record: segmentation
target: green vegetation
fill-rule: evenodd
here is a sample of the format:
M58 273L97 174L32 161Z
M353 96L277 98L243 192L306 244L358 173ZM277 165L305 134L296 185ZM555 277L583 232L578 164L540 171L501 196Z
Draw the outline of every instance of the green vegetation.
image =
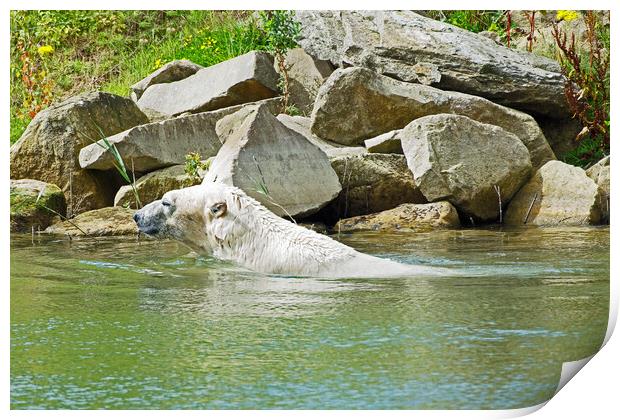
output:
M208 164L201 161L201 155L198 153L190 153L185 156L185 163L184 170L185 174L189 176L194 182L199 182L201 178L200 175L200 171L206 171L208 168Z
M142 204L135 186L135 172L133 169L133 160L132 163L131 177L123 159L115 144L111 143L107 138L103 132L99 129L103 144L99 142L95 143L97 144L113 156L114 161L113 162L115 168L124 181L131 186L138 208L142 208Z
M288 103L290 94L288 68L286 61L286 53L291 49L297 47L301 29L300 23L294 20L292 11L274 10L276 11L264 11L260 12L263 28L267 38L267 49L274 54L275 58L281 77L279 86L283 94L283 112L291 114L299 114L299 110L292 105L289 113Z
M565 93L570 109L584 127L583 131L578 135L579 147L564 156L564 160L568 163L579 166L587 166L595 163L610 152L610 75L609 67L610 61L610 32L609 27L600 23L595 13L587 10L583 15L586 32L585 37L587 41L580 49L575 40L575 34L568 34L554 23L553 30L553 35L558 47L558 60L567 79L565 86Z
M506 15L506 11L502 10L434 10L432 11L427 11L427 16L440 21L445 22L472 32L477 33L484 31L490 31L498 33L501 37L505 35Z
M82 92L98 89L128 96L130 86L168 61L185 58L206 67L255 49L267 49L267 37L249 11L109 11L12 11L10 16L11 24L11 96L10 100L11 124L10 143L16 142L34 115L50 104Z

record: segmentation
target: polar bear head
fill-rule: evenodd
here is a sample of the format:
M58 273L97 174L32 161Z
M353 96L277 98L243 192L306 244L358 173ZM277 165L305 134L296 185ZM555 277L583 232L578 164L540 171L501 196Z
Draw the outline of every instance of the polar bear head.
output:
M134 219L140 231L154 237L175 239L189 246L196 251L211 253L225 242L229 244L236 237L241 237L248 227L243 216L243 209L247 207L249 201L259 204L244 194L240 189L220 183L208 183L195 186L167 192L162 198L147 205L135 213Z

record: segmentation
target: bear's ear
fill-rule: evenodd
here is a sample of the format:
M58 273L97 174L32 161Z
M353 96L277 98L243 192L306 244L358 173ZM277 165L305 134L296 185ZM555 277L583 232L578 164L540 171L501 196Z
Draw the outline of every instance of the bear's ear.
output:
M217 218L221 217L225 215L227 211L227 204L224 202L220 202L213 205L209 208L210 213L216 218Z

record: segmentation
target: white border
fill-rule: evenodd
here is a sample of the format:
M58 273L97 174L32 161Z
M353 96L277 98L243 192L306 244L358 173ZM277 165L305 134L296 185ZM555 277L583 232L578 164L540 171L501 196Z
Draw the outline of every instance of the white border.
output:
M85 413L81 411L9 411L10 416L22 418L38 417L49 418L83 418L85 414L92 418L129 417L167 418L171 415L185 418L203 416L233 418L289 418L293 416L297 419L313 418L319 415L324 418L373 418L377 416L395 418L470 418L474 419L515 417L533 412L532 418L543 419L583 419L584 415L604 419L612 417L611 413L619 413L617 391L620 347L618 338L611 335L617 318L618 308L618 262L611 259L611 288L610 319L605 346L583 369L575 380L569 381L561 391L546 404L517 410L479 411L336 411L209 411L177 411L173 414L163 411L96 411ZM85 2L81 0L54 1L50 0L10 0L2 4L4 23L1 37L5 53L9 52L10 34L8 10L13 9L96 9L104 6L109 9L340 9L428 9L430 5L434 9L587 9L612 9L612 45L618 45L616 12L618 8L614 1L595 0L587 1L471 1L466 3L442 0L432 2L392 0L372 1L334 1L316 0L311 3L291 0L265 0L249 2L237 0L201 1L177 0L172 3L160 0L126 2L119 0L107 0L105 4ZM9 391L9 360L10 340L9 317L10 304L9 295L9 234L8 181L9 177L8 144L1 149L3 163L0 168L4 190L0 206L5 222L0 224L0 232L3 242L2 264L4 284L1 320L3 362L0 366L3 374L2 391L4 410L8 411L10 398ZM9 82L2 84L3 98L2 125L7 143L9 128ZM619 115L616 99L616 86L618 63L616 50L612 54L612 115ZM618 255L618 237L616 223L611 226L611 255ZM616 130L618 125L614 118L612 122L613 147L618 149ZM611 197L613 214L620 204L617 193ZM1 63L6 78L9 74L8 59ZM617 165L612 167L612 184L618 177Z

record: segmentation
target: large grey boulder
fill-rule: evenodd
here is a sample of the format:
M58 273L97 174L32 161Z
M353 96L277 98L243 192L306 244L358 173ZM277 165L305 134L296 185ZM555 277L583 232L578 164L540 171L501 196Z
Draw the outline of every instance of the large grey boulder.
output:
M212 162L203 183L218 181L241 188L249 195L263 204L277 215L304 216L316 212L337 196L341 189L340 183L325 153L303 136L288 128L272 115L265 105L242 109L236 113L229 115L218 122L216 129L224 144Z
M101 138L100 130L108 137L135 126L147 123L147 119L133 101L113 94L101 92L93 92L73 97L39 112L29 125L19 140L10 149L10 170L12 179L31 178L54 184L61 188L66 195L69 215L112 204L114 195L120 184L120 180L115 173L94 172L82 169L78 161L78 154L81 149Z
M460 224L459 216L457 211L453 205L446 201L423 204L403 204L395 208L372 214L359 216L340 220L333 229L338 232L373 231L425 231L440 228L458 228Z
M61 189L55 185L36 180L28 179L22 179L20 180L10 180L10 232L30 232L32 228L39 230L47 228L52 222L53 218L66 215L66 203L64 195Z
M594 180L599 189L599 207L601 211L601 222L609 224L610 218L610 156L606 156L597 163L588 169L586 171L587 176Z
M139 178L136 182L134 187L142 205L145 205L153 201L160 199L166 192L177 189L193 186L201 183L206 172L201 171L195 176L188 175L185 171L185 165L176 165L152 172ZM134 189L129 185L125 185L119 189L114 200L114 206L137 208L135 198ZM207 164L206 160L201 162Z
M175 60L164 65L143 79L131 86L132 94L131 99L137 102L147 88L153 85L163 83L168 83L184 79L194 74L203 67L188 60Z
M497 126L481 123L464 116L447 114L439 114L416 119L404 128L401 134L402 144L408 165L420 190L428 200L433 202L446 200L450 202L466 215L483 221L496 220L500 212L498 188L502 206L509 202L512 197L529 178L532 167L527 149L517 136Z
M285 114L279 114L276 118L288 128L304 136L312 143L318 147L331 159L343 156L354 156L368 153L365 147L350 147L330 141L322 139L312 133L311 128L311 118L300 116L292 116Z
M601 217L599 191L597 184L587 176L583 169L558 161L551 161L542 166L514 197L507 208L505 223L511 225L589 225L599 223Z
M443 91L429 86L398 81L363 68L337 69L323 85L316 100L312 115L312 132L320 138L347 145L355 145L366 139L382 134L391 130L400 129L415 119L429 115L444 113L464 115L479 122L496 125L514 134L520 139L530 152L532 163L536 168L555 157L540 128L534 119L525 113L508 108L479 97L456 92Z
M557 117L569 116L569 111L563 94L564 80L559 65L553 60L503 47L489 39L451 25L421 16L411 11L298 11L296 15L302 29L300 44L308 53L320 59L330 60L333 64L366 67L375 72L409 82L423 82L427 75L419 69L436 67L441 79L432 85L445 90L452 90L485 97L503 105L535 113Z
M350 156L343 156L332 159L332 166L338 175L342 190L337 199L329 205L328 212L339 218L370 214L393 208L403 203L426 203L427 201L414 181L412 174L403 155L369 153L364 155Z
M296 106L299 111L304 115L308 115L312 110L315 98L320 87L333 71L334 69L330 62L325 60L319 60L309 55L301 48L296 48L288 51L285 56L285 64L287 68L290 95L289 104ZM275 67L276 71L280 74L281 72L276 62Z
M109 142L115 145L128 168L134 168L135 172L143 173L170 166L184 163L187 153L198 153L204 159L216 155L221 146L221 142L216 133L215 127L218 120L243 108L244 104L213 111L173 118L158 122L137 126L107 138ZM113 169L115 164L114 156L106 150L104 143L100 140L83 148L79 154L79 163L82 168L105 170ZM279 97L259 102L265 105L269 111L276 114L281 106Z
M273 66L273 58L268 53L253 51L234 58L200 70L191 76L179 81L153 85L146 90L137 102L140 109L151 109L163 114L174 116L187 112L194 113L203 112L273 97L278 95L278 81L279 77Z
M113 236L138 235L137 225L133 219L134 210L121 207L107 207L89 211L81 214L69 221L61 221L48 227L44 232L49 234L79 236L90 236L94 237L105 236Z

